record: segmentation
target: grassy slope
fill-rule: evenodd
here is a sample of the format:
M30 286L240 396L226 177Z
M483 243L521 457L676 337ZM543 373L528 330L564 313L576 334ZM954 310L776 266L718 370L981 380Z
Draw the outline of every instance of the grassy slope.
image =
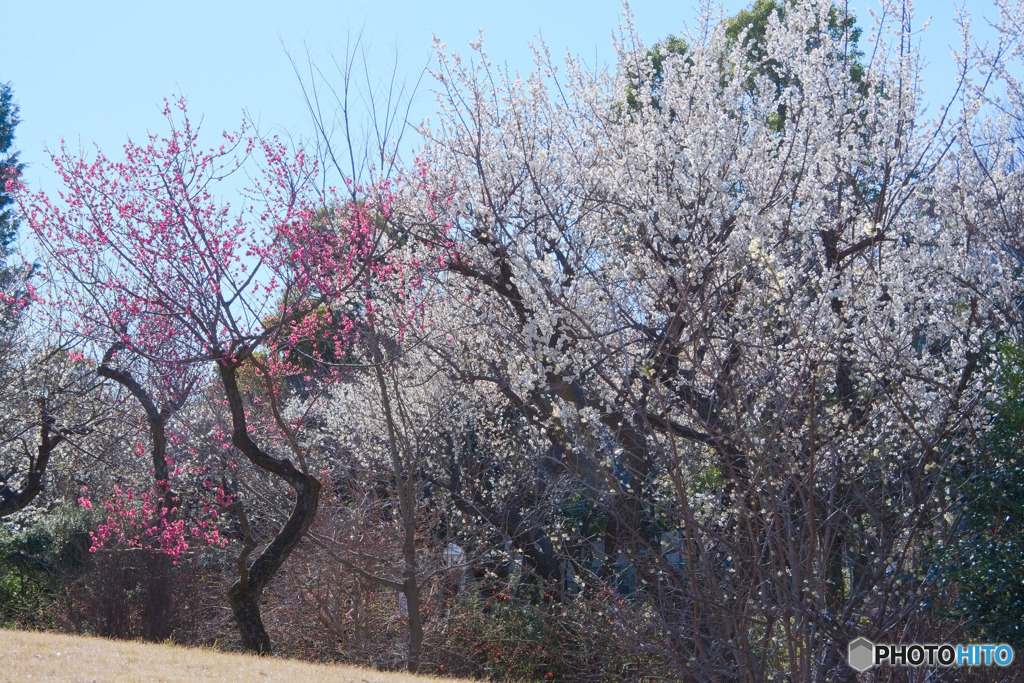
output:
M289 681L297 683L310 683L314 681L350 681L358 683L405 683L450 680L381 672L353 667L324 665L289 660L220 653L209 650L57 634L0 630L0 681L48 680L55 681Z

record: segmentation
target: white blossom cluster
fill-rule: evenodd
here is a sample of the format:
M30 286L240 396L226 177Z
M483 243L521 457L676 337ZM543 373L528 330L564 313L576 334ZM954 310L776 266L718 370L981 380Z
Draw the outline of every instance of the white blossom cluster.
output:
M908 5L888 5L858 45L849 16L829 3L797 2L771 14L755 51L746 32L711 17L674 52L643 44L625 17L616 72L593 72L571 57L557 67L543 45L536 46L536 70L526 77L495 68L478 42L470 59L438 49L439 118L423 129L430 185L453 199L433 220L435 235L450 235L458 254L442 283L465 328L453 340L466 376L492 385L551 441L602 506L623 495L667 511L672 524L704 535L692 546L709 568L714 547L732 547L729 564L749 585L720 586L725 600L761 599L767 610L795 609L814 614L850 621L871 611L865 596L887 584L886 561L913 556L922 530L944 525L943 473L958 466L959 447L983 428L988 385L982 368L997 339L1016 334L1022 179L1012 128L1020 107L995 110L979 84L969 87L958 107L926 119ZM1019 106L1019 89L1005 58L1020 66L1020 37L987 70L1003 79ZM1004 3L1007 36L1022 25L1019 9Z

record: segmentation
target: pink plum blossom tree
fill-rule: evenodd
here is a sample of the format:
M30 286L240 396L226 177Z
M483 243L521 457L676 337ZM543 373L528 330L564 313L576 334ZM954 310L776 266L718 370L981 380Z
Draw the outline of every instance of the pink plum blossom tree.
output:
M65 187L57 199L42 192L20 195L25 218L55 272L48 292L61 324L74 330L100 352L100 373L126 386L144 406L152 433L154 465L166 508L171 507L164 445L166 420L197 380L216 381L231 421L230 444L253 465L286 483L292 490L291 514L269 543L257 551L240 503L231 506L241 517L245 537L236 580L228 593L245 648L267 654L272 647L259 613L259 598L271 578L302 538L316 514L320 484L295 441L285 438L288 426L278 420L275 434L260 431L250 422L251 394L238 382L241 368L254 364L271 376L292 370L287 364L258 359L256 351L294 348L317 327L315 312L324 305L353 299L361 304L334 312L338 330L332 341L341 355L355 316L372 307L372 291L403 268L379 252L381 234L390 214L388 185L374 187L369 199L356 204L339 200L331 191L315 191L318 166L301 148L291 150L275 139L258 138L247 128L225 136L219 148L203 149L182 97L164 107L170 130L166 136L151 135L144 144L126 143L122 160L110 160L99 152L89 161L62 148L52 159ZM217 184L259 156L259 172L238 211L214 196ZM146 389L129 370L136 361L145 370ZM113 362L130 353L130 364L115 366Z

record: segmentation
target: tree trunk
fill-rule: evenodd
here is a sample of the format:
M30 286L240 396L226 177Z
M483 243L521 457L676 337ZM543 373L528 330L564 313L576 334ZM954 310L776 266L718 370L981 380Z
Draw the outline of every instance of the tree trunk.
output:
M125 349L124 342L116 342L106 351L97 369L98 375L116 382L124 387L133 395L145 412L151 438L151 459L154 477L154 487L160 500L160 506L155 513L151 523L155 528L163 522L172 522L176 516L172 511L175 507L175 495L170 484L170 470L167 459L167 440L166 425L176 406L166 405L159 408L152 394L143 387L129 371L110 366L116 355ZM168 586L171 570L166 555L149 558L142 569L146 607L143 612L143 639L152 642L162 642L170 636L169 618L171 611L172 596Z
M53 433L55 418L49 413L45 397L37 399L40 409L40 440L37 450L36 457L31 459L25 483L20 491L11 491L5 484L0 486L0 518L15 513L28 506L44 489L47 468L49 459L56 448L64 439L63 435Z
M421 612L420 586L414 576L406 579L403 585L403 590L406 597L409 619L409 650L407 668L410 673L418 673L422 652L423 628Z
M269 655L272 651L272 644L262 620L259 603L262 591L255 590L253 585L247 582L243 584L240 579L234 583L227 594L237 623L243 646L247 651L262 655Z
M173 597L172 574L174 570L170 556L162 552L146 552L140 559L142 574L141 578L142 590L142 636L145 641L160 643L169 639L172 634Z
M261 618L259 601L263 591L280 567L305 535L317 513L321 484L315 477L300 470L288 459L274 457L262 450L249 436L246 416L236 378L237 364L224 360L218 365L232 417L233 428L232 442L254 465L285 480L296 493L295 503L289 518L274 538L251 564L247 566L248 553L253 549L247 538L246 547L238 563L239 578L230 589L228 595L239 629L243 645L250 652L262 655L271 654L271 642Z

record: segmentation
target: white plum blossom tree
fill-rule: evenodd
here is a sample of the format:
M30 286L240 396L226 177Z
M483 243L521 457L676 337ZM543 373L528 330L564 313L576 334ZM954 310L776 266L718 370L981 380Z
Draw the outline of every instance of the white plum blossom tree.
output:
M590 71L572 56L559 68L541 44L530 76L510 75L493 66L479 43L471 60L438 49L439 119L424 126L423 159L435 191L453 200L421 223L423 240L455 244L444 282L464 318L480 323L461 362L464 381L495 387L510 405L543 432L606 518L604 552L629 559L665 634L661 652L688 676L766 679L785 669L798 678L826 679L838 672L852 637L937 639L919 595L941 598L926 547L949 531L952 514L943 483L964 442L983 426L984 362L996 336L1017 319L1006 208L1019 190L1019 170L987 161L1012 152L1007 136L991 135L984 162L970 141L980 125L977 95L965 100L959 113L925 119L910 4L883 3L883 12L860 45L846 5L795 1L769 11L758 50L748 49L747 30L731 39L721 18L707 16L699 29L654 62L625 15L616 73ZM679 567L665 562L658 538L678 538Z

